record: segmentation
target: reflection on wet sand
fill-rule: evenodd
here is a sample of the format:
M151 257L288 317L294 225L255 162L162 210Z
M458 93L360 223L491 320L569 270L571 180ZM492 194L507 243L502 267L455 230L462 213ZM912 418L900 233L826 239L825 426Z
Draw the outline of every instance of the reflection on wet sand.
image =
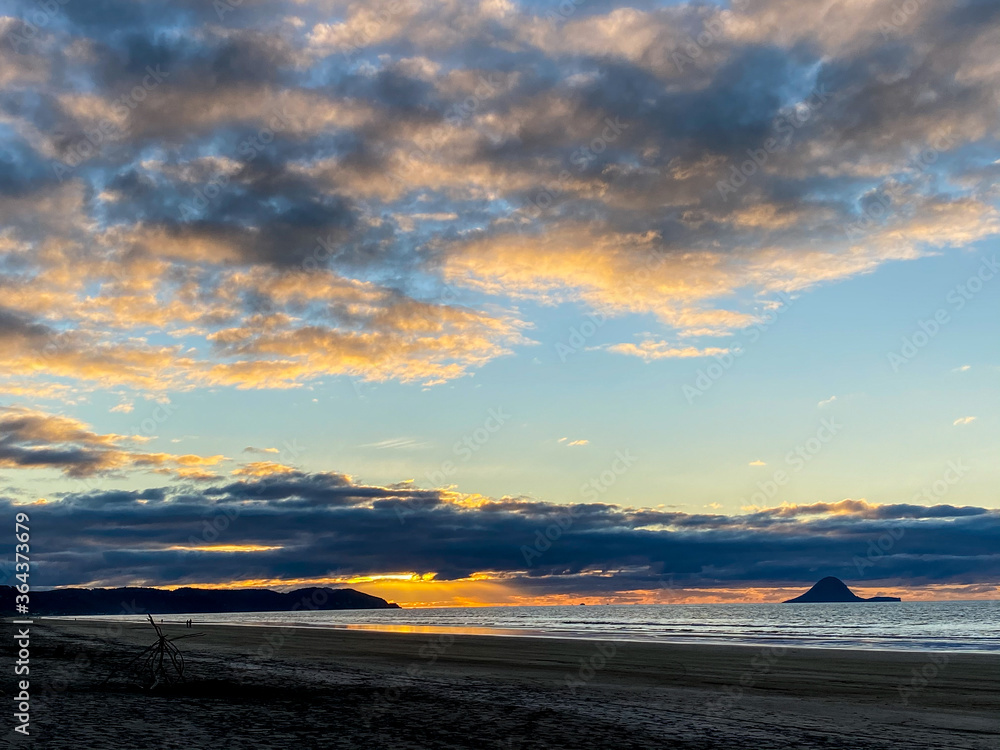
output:
M384 632L437 634L509 636L535 636L552 635L540 630L522 629L511 629L474 626L448 625L419 625L376 623L352 623L327 626L334 629L361 630Z

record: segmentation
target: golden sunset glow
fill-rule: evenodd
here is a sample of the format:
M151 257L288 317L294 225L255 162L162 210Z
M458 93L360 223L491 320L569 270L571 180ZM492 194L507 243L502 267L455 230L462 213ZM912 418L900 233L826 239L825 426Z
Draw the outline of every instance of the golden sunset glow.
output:
M447 581L437 579L435 574L396 573L376 576L330 577L307 579L252 579L215 583L188 583L185 587L202 588L287 590L309 587L360 587L366 592L409 608L515 606L612 605L657 604L670 605L744 603L773 603L792 598L802 593L802 587L697 588L672 586L665 580L663 586L599 596L584 594L532 594L529 588L509 575L483 572L463 579ZM854 585L851 589L861 597L894 596L909 601L936 601L991 600L1000 597L1000 587L934 585L930 586L878 588ZM218 545L199 548L171 548L228 553L251 552L281 549L274 547ZM161 588L175 589L181 586L166 586ZM139 580L132 585L143 585Z
M185 546L177 545L167 548L171 550L228 553L240 553L270 551L283 549L281 546L254 545L248 544L246 545L217 545Z

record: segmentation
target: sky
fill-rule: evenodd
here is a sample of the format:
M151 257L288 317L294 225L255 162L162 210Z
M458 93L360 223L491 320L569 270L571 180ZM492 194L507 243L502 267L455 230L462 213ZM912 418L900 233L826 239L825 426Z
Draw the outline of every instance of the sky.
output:
M36 586L348 585L410 605L779 600L833 574L863 593L926 599L997 598L1000 587L1000 420L998 147L1000 7L987 1L747 0L737 3L463 0L113 0L17 1L0 22L0 505L32 516Z

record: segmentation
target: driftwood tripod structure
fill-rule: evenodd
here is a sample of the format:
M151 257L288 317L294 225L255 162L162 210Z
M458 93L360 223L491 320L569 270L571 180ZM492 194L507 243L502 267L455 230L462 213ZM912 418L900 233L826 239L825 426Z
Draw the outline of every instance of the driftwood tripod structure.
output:
M202 633L188 634L167 638L154 621L151 615L146 616L157 634L157 640L136 657L121 671L137 679L142 686L151 690L164 683L169 684L184 681L184 671L185 665L183 656L173 641L205 635ZM111 679L112 673L105 681Z

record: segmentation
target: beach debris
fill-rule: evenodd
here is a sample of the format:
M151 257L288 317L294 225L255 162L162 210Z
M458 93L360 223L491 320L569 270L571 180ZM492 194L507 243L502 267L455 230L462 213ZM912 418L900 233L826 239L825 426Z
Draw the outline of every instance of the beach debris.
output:
M145 689L154 690L161 685L185 681L185 664L183 656L173 641L206 635L202 633L193 633L167 638L151 616L147 615L150 624L156 632L157 640L140 653L121 670L118 670L139 683ZM117 672L112 672L105 681L110 680Z

